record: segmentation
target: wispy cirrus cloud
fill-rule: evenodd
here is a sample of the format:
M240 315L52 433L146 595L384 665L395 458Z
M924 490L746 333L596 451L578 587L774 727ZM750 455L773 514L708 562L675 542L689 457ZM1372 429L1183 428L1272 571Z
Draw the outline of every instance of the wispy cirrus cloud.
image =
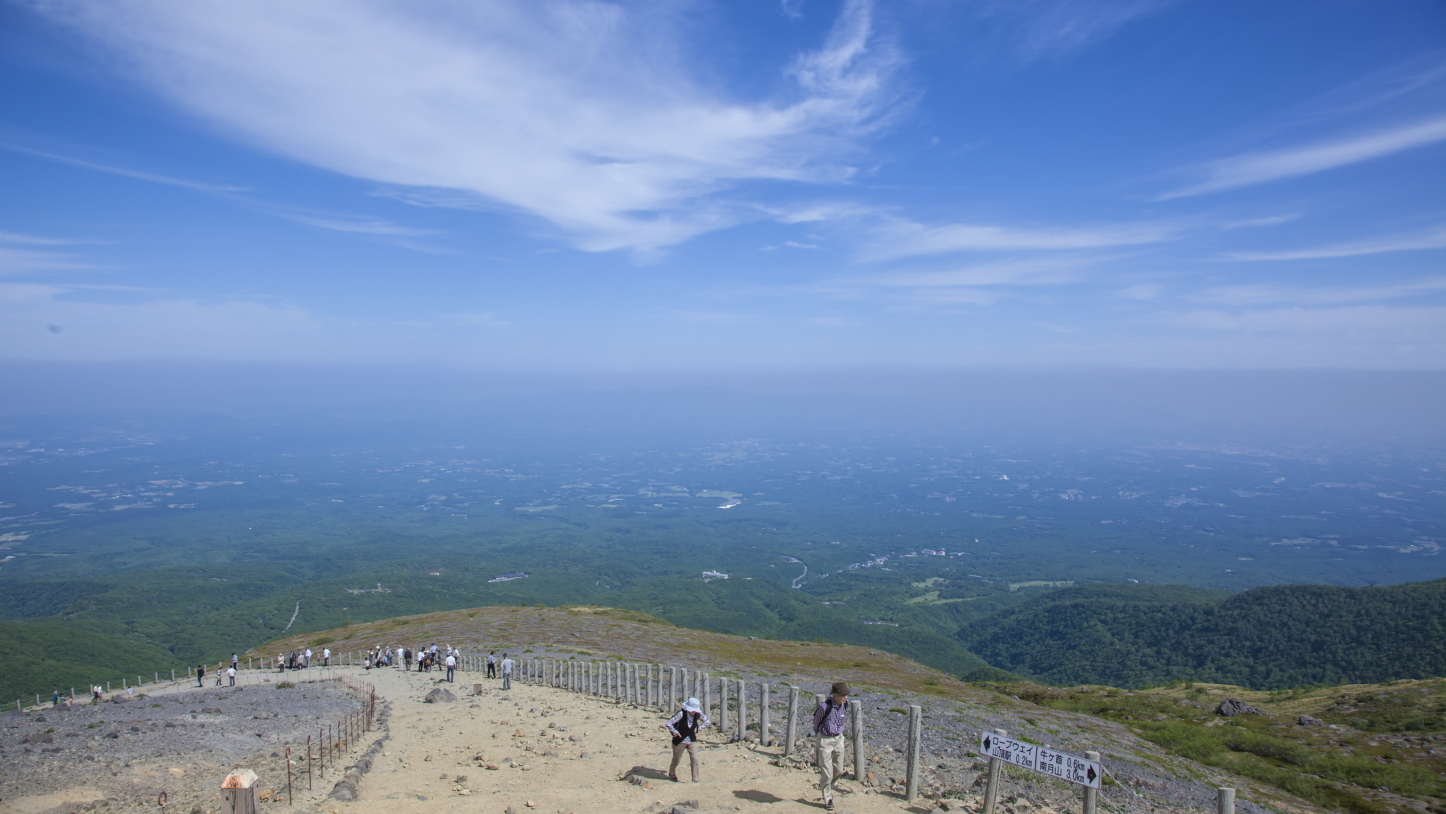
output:
M1253 306L1285 303L1299 305L1333 305L1384 301L1409 298L1446 291L1446 277L1435 277L1386 285L1368 286L1311 286L1268 284L1249 284L1218 286L1208 288L1191 296L1196 301L1235 306Z
M287 214L282 216L295 221L320 228L336 231L385 237L402 238L424 237L439 234L436 230L422 229L403 226L389 221L366 218L353 218L325 217L296 214Z
M656 249L748 218L749 209L717 200L716 195L737 182L755 179L832 183L852 174L846 160L891 103L889 76L900 60L887 43L874 36L870 0L848 0L822 46L793 58L767 102L736 99L693 79L679 35L664 16L597 2L530 3L519 0L446 0L423 7L394 0L321 0L303 5L272 0L237 5L213 0L42 0L38 7L118 50L144 81L194 114L255 145L334 172L428 193L410 202L447 206L437 191L452 191L462 200L479 198L546 220L585 250Z
M1446 224L1418 233L1393 236L1371 240L1331 244L1312 248L1267 252L1238 252L1227 255L1229 259L1245 261L1276 261L1351 257L1404 251L1446 248Z
M1329 170L1446 140L1446 116L1439 116L1358 135L1317 142L1280 150L1242 154L1214 161L1203 167L1203 180L1159 196L1161 200L1215 193Z
M975 10L988 16L1012 18L1019 28L1020 48L1025 57L1034 58L1073 51L1104 39L1131 22L1156 14L1174 4L1175 0L989 0L974 4Z
M4 149L36 156L47 160L98 172L209 193L232 193L248 191L245 187L205 183L158 173L147 172L124 167L83 160L73 157L16 145L0 143L0 149Z
M1168 223L1144 223L1087 227L1020 227L963 223L928 225L894 217L876 230L861 254L866 260L884 260L962 252L995 251L1052 251L1094 249L1165 242L1174 238L1184 229L1180 225Z

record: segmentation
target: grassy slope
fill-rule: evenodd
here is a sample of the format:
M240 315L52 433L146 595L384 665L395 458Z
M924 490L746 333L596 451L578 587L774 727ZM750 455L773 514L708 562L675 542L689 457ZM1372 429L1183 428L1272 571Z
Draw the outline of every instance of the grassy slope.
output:
M1056 709L1090 714L1126 724L1136 733L1176 754L1269 784L1330 809L1372 814L1414 808L1446 812L1446 699L1446 678L1421 681L1406 680L1380 684L1265 692L1225 685L1178 683L1173 686L1133 692L1098 686L1056 688L1025 682L988 685L1000 693ZM1267 716L1242 715L1227 719L1214 714L1214 708L1224 696L1240 699L1266 710ZM1320 718L1326 726L1300 726L1296 721L1301 714Z

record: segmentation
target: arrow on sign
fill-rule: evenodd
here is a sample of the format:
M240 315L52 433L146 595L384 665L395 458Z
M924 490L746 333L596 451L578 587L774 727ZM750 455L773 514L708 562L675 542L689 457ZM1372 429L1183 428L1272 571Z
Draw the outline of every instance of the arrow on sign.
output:
M1087 778L1091 784L1095 781L1098 776L1092 766L1087 769Z

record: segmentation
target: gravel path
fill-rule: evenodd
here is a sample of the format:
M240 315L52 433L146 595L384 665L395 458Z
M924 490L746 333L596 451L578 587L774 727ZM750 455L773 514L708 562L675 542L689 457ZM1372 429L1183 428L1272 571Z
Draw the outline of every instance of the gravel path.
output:
M305 670L284 676L250 675L242 686L200 689L180 682L133 696L117 693L104 702L28 714L0 716L0 814L65 814L85 810L158 812L160 794L166 793L166 812L190 812L198 803L205 812L217 808L220 780L234 768L254 769L268 786L285 788L285 750L289 745L304 752L306 737L360 707L360 694L341 681L324 680L319 669L311 676ZM295 686L279 689L273 679L295 682Z

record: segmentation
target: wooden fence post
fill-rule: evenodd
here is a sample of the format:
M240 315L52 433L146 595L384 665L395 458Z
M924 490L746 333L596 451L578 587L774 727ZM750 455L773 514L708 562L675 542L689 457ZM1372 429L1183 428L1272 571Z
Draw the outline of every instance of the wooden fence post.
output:
M922 758L921 751L921 726L922 710L920 705L909 705L909 728L907 781L906 800L913 801L918 795L920 766Z
M854 700L849 704L853 709L851 724L851 738L853 742L854 756L854 776L856 781L862 784L866 774L866 752L864 732L863 707L860 700Z
M1217 814L1234 814L1235 808L1235 788L1222 788L1217 789Z
M760 684L759 728L760 734L760 746L767 747L772 746L771 735L771 718L770 705L771 699L770 684Z
M991 756L988 765L988 771L984 802L981 814L994 814L999 790L999 777L1002 766L1002 760ZM1007 731L1002 729L993 729L994 735L1007 736Z
M726 734L730 731L730 727L728 718L729 712L729 681L725 678L720 678L719 685L719 734Z
M224 780L222 786L222 814L257 814L259 805L258 801L257 774L247 768L230 773Z
M1098 804L1098 790L1085 785L1083 793L1083 814L1097 814ZM1098 762L1100 759L1100 753L1096 751L1087 751L1084 753L1087 760Z
M711 718L713 714L711 675L707 673L701 673L701 682L703 686L703 692L701 698L704 713Z
M746 739L748 718L747 713L747 685L744 680L738 679L736 684L737 696L737 718L738 728L736 740L743 743Z
M792 755L794 750L798 732L798 686L788 685L788 693L785 738L783 753L785 757Z

